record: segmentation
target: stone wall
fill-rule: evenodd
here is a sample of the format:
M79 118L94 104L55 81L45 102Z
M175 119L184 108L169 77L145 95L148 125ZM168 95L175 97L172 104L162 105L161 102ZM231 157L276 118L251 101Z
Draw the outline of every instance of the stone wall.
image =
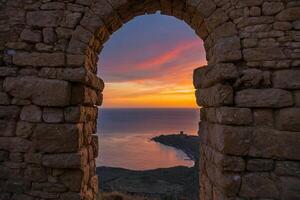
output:
M204 42L207 55L208 65L195 70L194 79L197 102L201 107L201 122L199 131L201 138L201 200L284 199L289 200L300 199L300 69L300 0L55 0L0 0L0 200L34 200L47 199L74 200L78 199L89 200L94 199L98 189L98 179L95 175L95 159L98 155L98 139L95 133L96 129L97 105L101 105L104 82L96 76L98 56L104 44L113 32L135 16L154 13L159 10L164 14L173 16L183 20L190 25Z

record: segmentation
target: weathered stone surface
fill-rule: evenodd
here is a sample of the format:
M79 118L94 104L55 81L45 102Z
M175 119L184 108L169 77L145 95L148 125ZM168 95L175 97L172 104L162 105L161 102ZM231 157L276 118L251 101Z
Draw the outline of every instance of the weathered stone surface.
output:
M30 137L32 135L34 127L34 125L35 124L26 122L20 121L17 123L16 134L19 137L25 138L25 139Z
M53 28L44 28L43 31L43 39L44 43L49 44L53 43L55 42L57 38L56 37L56 33L55 33Z
M211 145L219 151L226 154L235 155L247 155L248 152L251 145L252 131L252 129L248 127L237 127L233 126L215 125L210 125L208 131L209 129L208 141Z
M24 106L21 111L20 118L22 120L28 122L41 122L42 118L42 111L40 107L34 105L30 105L28 106Z
M194 87L197 88L205 88L213 86L214 84L221 83L227 80L232 80L238 77L238 72L235 65L231 64L218 64L214 66L205 66L198 68L194 71L193 79Z
M263 5L262 10L264 15L272 15L276 14L282 10L284 9L284 4L281 2L265 2Z
M64 168L62 169L69 168L80 168L82 165L81 155L78 153L63 153L65 154L59 153L61 154L47 154L42 157L42 163L45 167L60 168ZM79 182L74 182L74 184L77 184Z
M40 42L42 38L41 33L40 31L36 31L28 29L24 29L21 34L20 37L21 40L29 42Z
M248 159L247 166L247 170L250 171L269 171L273 170L274 166L274 161L270 159L250 159L249 161Z
M93 150L93 154L94 158L97 158L99 154L99 139L97 135L93 135L92 138L92 144L91 142Z
M28 195L22 194L15 194L12 196L12 200L34 200L34 197Z
M242 183L241 188L239 194L241 197L250 198L254 198L258 197L263 198L278 198L279 196L279 192L276 186L276 178L267 173L251 173L242 177Z
M75 193L67 192L69 193L64 193L61 195L59 200L80 200L82 198L80 194L81 193Z
M293 99L291 93L287 91L279 89L248 89L237 92L235 96L235 104L239 107L243 107L272 108L276 108L285 107L293 105Z
M214 47L214 58L215 62L219 63L224 62L230 62L240 60L242 57L241 46L241 42L239 37L235 36L231 37L230 37L219 39L216 43Z
M17 68L15 67L0 67L0 77L11 76L16 76L17 74Z
M270 60L285 59L286 57L286 56L281 48L275 47L271 48L268 47L264 48L256 48L244 49L243 51L244 59L249 62L256 61Z
M48 178L47 173L46 175L46 170L44 168L38 167L28 166L30 167L27 167L24 173L24 178L27 180L38 182L43 182L47 180Z
M4 191L9 192L15 193L18 194L22 194L25 190L26 185L25 185L23 180L18 180L8 179L10 180L6 181L4 188Z
M251 123L252 123L252 113L250 109L244 108L223 107L222 107L216 109L216 116L217 122L222 123L220 124L235 125L247 125Z
M0 106L0 119L18 119L20 111L20 107L16 106Z
M51 123L59 123L64 121L64 118L63 109L57 108L44 108L43 113L43 118L44 122Z
M5 150L13 152L28 152L30 150L32 143L28 140L23 139L18 137L0 137L0 148L1 150Z
M300 158L299 150L300 146L300 136L299 132L295 132L279 131L273 129L265 128L259 128L255 129L251 149L250 147L249 155L253 157L270 158L291 159L295 160L299 160Z
M197 103L199 106L209 107L211 106L215 106L232 105L233 103L233 90L231 86L218 84L212 87L204 89L199 89L196 91L196 95Z
M0 136L9 137L15 136L16 123L15 121L1 120L0 118Z
M27 13L26 18L27 23L32 26L47 27L57 27L60 23L62 19L63 15L63 11L33 11Z
M280 109L276 115L275 120L276 128L280 130L293 131L299 131L300 133L300 108L287 108L283 109Z
M78 25L80 20L82 16L82 14L77 12L73 12L75 13L70 13L66 15L64 20L62 24L64 28L65 27L69 28L73 28L77 25Z
M254 125L256 126L260 126L273 127L274 120L273 119L273 110L271 109L255 109L253 112Z
M15 65L24 66L29 66L40 67L44 66L51 67L64 66L65 62L65 57L63 53L16 53L13 57L13 62Z
M36 149L37 150L42 152L53 153L71 152L75 152L79 150L81 141L82 133L82 125L70 124L38 124L35 129L34 132L34 145Z
M299 7L296 7L292 8L288 8L284 10L277 15L276 14L276 19L280 21L290 21L299 20L300 16L299 9Z
M97 108L95 107L69 107L64 110L64 114L66 122L86 122L93 121L96 119L97 115Z
M207 27L209 31L211 31L215 29L217 27L225 22L229 19L227 15L226 15L222 9L217 9L211 16L206 19L205 20L208 27Z
M56 10L63 9L65 8L65 4L62 2L50 2L42 4L42 6L40 8L43 10Z
M295 199L295 200L300 198L300 192L299 188L300 184L300 180L299 178L289 177L280 177L282 195L283 199L282 197L283 200L288 200Z
M32 164L36 164L40 165L42 161L42 154L40 153L28 153L26 154L25 155L25 162Z
M276 175L285 176L293 176L300 177L300 164L299 162L287 161L278 161L276 162L275 173Z
M24 99L30 98L36 105L47 106L65 106L69 104L71 92L70 84L68 82L57 80L42 79L33 77L7 77L4 82L4 89L12 96Z
M300 70L281 70L273 73L273 77L272 81L275 88L288 89L300 89Z
M95 90L92 89L81 84L76 84L78 85L73 85L72 90L72 95L71 104L74 105L87 105L91 106L98 105L99 103L99 98Z
M33 183L32 186L32 190L39 191L51 192L55 193L59 193L66 192L68 190L66 186L60 183L44 182L42 183Z
M83 183L83 172L80 170L70 170L66 172L59 178L61 182L67 186L71 191L75 192L79 192Z

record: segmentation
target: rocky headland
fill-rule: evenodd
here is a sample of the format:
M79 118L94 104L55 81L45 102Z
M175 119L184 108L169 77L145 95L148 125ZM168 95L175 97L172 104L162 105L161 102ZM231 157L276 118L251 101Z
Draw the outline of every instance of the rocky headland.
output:
M198 170L194 167L175 166L171 168L157 169L140 171L109 167L97 167L97 173L100 177L100 186L102 192L113 192L115 191L127 194L137 195L153 199L165 199L192 200L196 200L198 196ZM153 141L158 142L164 145L170 146L183 151L192 161L198 162L199 158L198 150L199 148L199 139L197 136L193 136L180 133L181 134L162 135L152 138Z

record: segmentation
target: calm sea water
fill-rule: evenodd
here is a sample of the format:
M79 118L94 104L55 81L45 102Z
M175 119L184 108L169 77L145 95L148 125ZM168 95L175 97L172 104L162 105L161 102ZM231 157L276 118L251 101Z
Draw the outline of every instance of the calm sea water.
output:
M198 130L199 114L199 109L99 109L98 126L98 131L100 143L99 156L97 160L97 166L106 166L127 168L128 169L141 170L170 167L179 165L184 166L193 166L193 161L189 160L184 153L171 147L169 147L150 141L152 137L163 134L167 134L178 133L182 131L189 134L196 135Z

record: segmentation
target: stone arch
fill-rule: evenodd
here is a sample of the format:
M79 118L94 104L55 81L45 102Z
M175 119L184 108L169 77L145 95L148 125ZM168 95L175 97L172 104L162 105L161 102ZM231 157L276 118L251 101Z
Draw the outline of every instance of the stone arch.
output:
M297 199L300 195L297 189L300 184L299 174L300 90L299 22L300 17L298 1L242 0L114 0L35 1L3 0L0 3L0 125L0 199L94 199L98 189L94 158L98 155L97 138L95 134L96 105L101 105L104 82L95 75L97 58L103 44L113 32L135 16L160 10L164 14L171 15L183 20L192 27L204 42L207 54L208 66L194 70L194 81L197 101L201 107L201 122L199 130L201 138L201 185L201 199L238 199L242 198Z

